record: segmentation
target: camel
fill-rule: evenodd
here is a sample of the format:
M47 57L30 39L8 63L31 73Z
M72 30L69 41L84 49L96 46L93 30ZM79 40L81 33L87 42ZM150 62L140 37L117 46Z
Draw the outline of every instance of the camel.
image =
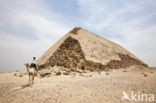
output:
M34 67L30 67L30 64L29 63L25 63L27 64L23 64L26 66L27 72L29 76L29 80L28 84L30 84L30 81L32 86L34 83L34 79L36 75L37 77L37 71ZM31 78L31 82L30 80Z

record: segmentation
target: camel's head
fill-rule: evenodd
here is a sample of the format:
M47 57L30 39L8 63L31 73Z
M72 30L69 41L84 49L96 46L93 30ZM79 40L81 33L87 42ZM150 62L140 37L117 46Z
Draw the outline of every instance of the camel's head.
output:
M23 64L27 67L31 66L28 64L30 63L28 63Z

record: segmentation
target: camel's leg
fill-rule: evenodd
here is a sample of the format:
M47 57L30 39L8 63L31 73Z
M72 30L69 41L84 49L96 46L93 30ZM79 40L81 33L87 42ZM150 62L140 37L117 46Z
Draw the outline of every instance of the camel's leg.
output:
M32 77L32 84L34 84L34 78L35 74L33 74Z
M29 76L29 82L28 85L30 82L30 73Z
M37 76L39 68L37 64L36 76Z
M33 71L35 72L35 76L37 76L37 70Z

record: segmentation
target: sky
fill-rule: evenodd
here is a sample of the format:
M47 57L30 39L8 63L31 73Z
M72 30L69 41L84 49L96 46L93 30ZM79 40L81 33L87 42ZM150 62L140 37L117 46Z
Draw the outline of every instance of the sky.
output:
M156 66L156 0L0 0L0 72L5 72L20 71L25 70L24 63L29 62L34 56L38 58L50 47L74 27L81 27L87 30L112 41L119 44L142 60L150 66Z

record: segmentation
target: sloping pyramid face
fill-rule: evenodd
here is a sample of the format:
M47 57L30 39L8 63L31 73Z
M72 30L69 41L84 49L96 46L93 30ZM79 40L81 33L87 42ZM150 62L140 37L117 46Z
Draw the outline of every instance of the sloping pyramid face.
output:
M50 48L40 57L38 61L38 65L42 68L44 68L50 66L60 66L68 68L75 68L91 70L101 70L114 69L123 68L135 65L147 66L147 65L132 54L120 46L104 38L98 36L81 28L75 28L67 34L55 44Z

